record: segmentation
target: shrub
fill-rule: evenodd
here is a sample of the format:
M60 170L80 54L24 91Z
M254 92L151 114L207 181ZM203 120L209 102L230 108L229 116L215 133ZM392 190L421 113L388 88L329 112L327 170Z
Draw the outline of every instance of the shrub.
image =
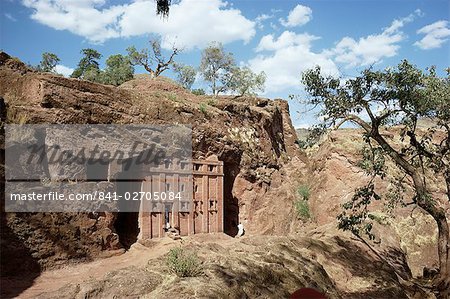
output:
M172 93L171 93L167 95L167 98L172 101L178 102L179 100L176 94Z
M308 202L306 200L300 199L298 200L296 200L294 204L298 217L299 217L303 220L307 220L311 218L311 215Z
M303 220L307 220L311 218L311 215L309 207L308 201L310 197L310 188L307 184L303 184L298 187L297 192L297 199L294 204L295 209L299 218Z
M180 277L194 277L200 275L202 271L201 272L200 261L195 253L186 252L181 246L176 248L172 248L169 252L166 263L170 271Z
M204 95L206 94L204 90L205 89L194 89L190 92L192 92L192 94L197 95Z
M217 103L218 102L214 99L209 99L207 102L207 104L211 106L215 106Z
M204 103L200 103L199 105L199 109L202 113L206 115L207 111L207 107L205 106L208 106Z
M301 199L305 201L308 201L310 197L310 189L308 185L300 185L297 190L297 192Z

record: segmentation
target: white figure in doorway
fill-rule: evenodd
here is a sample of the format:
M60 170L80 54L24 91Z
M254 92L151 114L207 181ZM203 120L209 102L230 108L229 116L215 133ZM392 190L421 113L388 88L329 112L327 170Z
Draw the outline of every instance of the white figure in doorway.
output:
M245 233L244 227L242 223L238 223L240 224L236 227L238 227L238 232L236 236L236 237L240 237L244 235Z

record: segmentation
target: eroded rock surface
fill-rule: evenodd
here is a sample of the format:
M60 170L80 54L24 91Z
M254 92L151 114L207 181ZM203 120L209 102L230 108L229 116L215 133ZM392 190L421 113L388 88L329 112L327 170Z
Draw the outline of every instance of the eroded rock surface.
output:
M5 117L8 123L53 124L164 124L180 123L192 125L194 158L205 158L214 154L224 163L225 171L224 185L225 207L225 232L231 235L237 234L237 225L242 222L247 233L286 233L293 229L296 219L292 207L295 191L287 177L293 178L304 163L295 141L296 137L289 116L287 101L252 98L246 98L195 96L164 77L153 80L144 77L130 81L118 88L75 79L70 79L47 73L33 72L18 60L1 52L0 59L0 95L5 101ZM26 255L42 269L59 265L65 261L89 260L103 255L105 251L117 249L114 225L117 216L111 214L97 215L78 214L66 215L48 213L31 215L2 213L2 224L14 237L28 251ZM10 235L6 234L2 245L7 253L14 247ZM288 167L295 161L296 167Z

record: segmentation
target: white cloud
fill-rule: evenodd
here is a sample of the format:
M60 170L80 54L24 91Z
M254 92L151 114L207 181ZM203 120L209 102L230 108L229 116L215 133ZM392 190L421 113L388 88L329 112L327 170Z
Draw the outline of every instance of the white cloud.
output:
M393 34L384 34L372 35L362 38L357 41L350 37L345 37L340 41L337 44L334 50L336 55L335 58L336 62L343 63L349 67L360 66L366 66L378 62L387 57L392 57L396 55L400 47L398 44L404 38L401 33Z
M419 34L426 34L423 38L415 43L413 44L424 50L439 48L441 47L443 43L447 41L450 34L450 30L448 26L449 22L444 20L441 20L423 27L416 32Z
M18 20L10 14L8 13L4 13L4 16L11 21L15 22Z
M379 62L386 58L396 56L400 47L399 43L405 39L405 36L400 29L408 23L413 21L417 15L418 17L423 13L417 9L414 13L404 18L394 20L389 27L385 28L380 34L374 34L362 37L358 40L348 36L343 38L336 44L335 48L329 51L330 55L334 56L336 62L347 64L347 67L364 66Z
M279 39L274 40L274 35L270 34L262 37L256 49L257 52L264 51L273 51L292 46L298 45L302 45L308 48L310 47L311 42L320 38L316 36L310 35L307 33L299 34L289 31L285 31L277 38Z
M64 77L68 77L73 73L74 69L63 65L56 65L54 71L55 69L55 72L64 76Z
M296 34L289 31L284 31L277 39L272 35L267 35L262 38L256 50L259 51L269 51L269 53L259 54L248 62L249 67L256 72L264 71L267 75L266 86L266 92L278 92L284 90L300 89L300 77L302 72L318 65L321 67L325 74L337 75L339 73L335 64L328 56L323 53L316 53L311 50L311 42L319 38L308 34Z
M298 4L295 8L290 11L286 21L285 20L281 18L280 21L281 24L286 27L292 27L301 26L309 22L312 18L312 12L311 8Z
M31 18L34 20L57 30L67 30L73 33L84 37L93 42L102 42L108 39L121 36L115 25L116 21L123 14L124 6L113 6L103 9L99 8L105 4L105 0L77 0L79 1L63 0L58 1L52 0L22 0L25 6L34 9Z
M423 16L422 10L418 9L406 17L400 19L396 19L392 22L390 26L384 29L384 32L387 34L393 34L403 27L405 25L408 23L412 22L418 16Z
M262 14L260 15L259 15L255 18L255 22L259 29L263 29L264 27L264 21L271 19L275 16L274 15Z
M241 11L228 7L228 4L220 0L197 1L193 0L183 0L179 3L171 6L169 18L165 20L158 17L154 16L154 0L149 1L135 2L128 7L126 12L120 22L123 36L130 36L148 33L154 33L163 35L163 47L170 48L175 41L177 45L188 48L197 47L202 48L211 41L217 41L225 44L234 41L241 40L248 43L255 34L255 23L242 16Z
M138 0L126 5L116 5L105 7L106 0L23 0L23 4L33 10L31 18L45 25L58 30L66 30L83 37L94 43L101 43L111 38L135 36L145 34L156 34L162 36L163 48L170 48L175 41L179 47L191 48L204 46L210 41L214 40L224 43L240 40L247 42L254 36L256 23L247 19L242 15L240 10L232 8L229 4L221 0L196 1L192 0L182 0L172 5L169 18L164 19L156 15L155 0Z

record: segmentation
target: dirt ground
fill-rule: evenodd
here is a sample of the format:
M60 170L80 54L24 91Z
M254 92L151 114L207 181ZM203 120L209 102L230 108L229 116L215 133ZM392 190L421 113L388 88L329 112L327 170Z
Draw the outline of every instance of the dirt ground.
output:
M86 263L81 263L73 265L69 265L61 269L49 270L42 272L34 281L32 285L20 294L17 298L35 298L43 293L51 293L56 291L67 284L82 284L89 281L100 280L110 273L120 269L131 267L141 267L148 264L152 260L160 259L165 254L172 248L185 243L200 241L206 237L201 235L197 235L190 238L185 238L181 241L175 241L167 237L157 241L153 241L149 248L139 243L133 244L129 250L122 254ZM214 235L208 235L208 241L213 242L220 241L221 245L228 245L239 241L223 234ZM1 283L2 287L11 291L10 293L14 293L13 287L20 287L20 280L8 280ZM4 295L9 296L7 291Z
M143 244L136 243L124 254L96 260L92 262L72 265L60 269L44 271L26 288L19 294L13 287L21 287L18 281L2 282L3 292L7 287L11 294L16 294L18 298L187 298L286 298L295 291L301 288L313 288L325 294L329 298L409 298L397 280L391 265L371 254L366 247L345 235L328 228L311 233L286 236L261 236L251 235L238 238L233 238L224 234L199 234L176 241L169 238L147 241ZM165 255L170 249L179 245L189 251L196 253L201 263L202 274L195 277L180 278L169 271L165 263ZM8 292L4 292L4 297L9 298ZM422 298L426 298L425 294L419 294Z
M18 298L34 298L42 293L55 291L68 283L81 284L87 280L100 279L110 272L130 266L138 266L147 263L149 259L157 258L164 254L177 243L171 239L165 238L160 241L158 245L150 249L136 242L128 251L123 254L87 263L81 263L73 265L69 265L60 269L44 271L34 280L33 285L20 294ZM8 281L9 286L2 283L3 287L14 287L14 284L21 283L17 281Z

